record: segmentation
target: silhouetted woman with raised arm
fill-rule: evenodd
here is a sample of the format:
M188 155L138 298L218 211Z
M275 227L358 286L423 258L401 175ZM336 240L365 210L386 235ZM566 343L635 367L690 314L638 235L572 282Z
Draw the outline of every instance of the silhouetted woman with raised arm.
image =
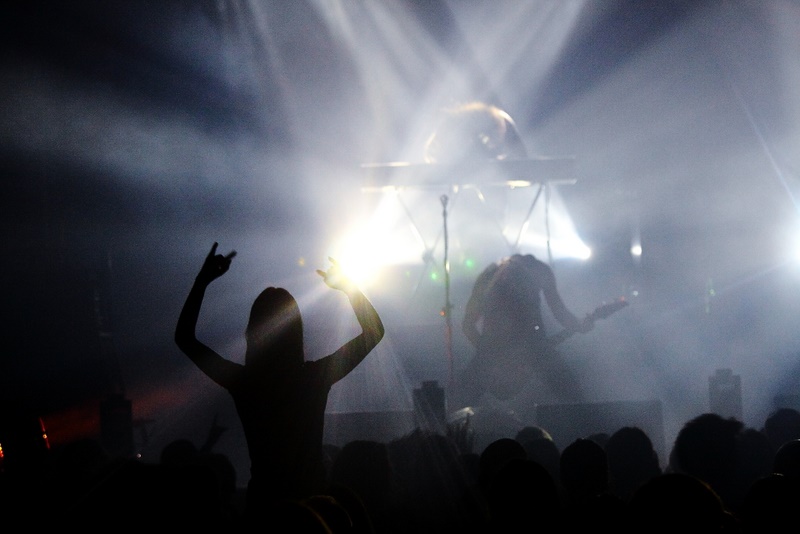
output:
M246 352L244 365L224 358L197 339L195 330L204 294L210 283L227 272L236 253L218 254L216 241L207 256L183 307L175 332L175 340L179 348L208 376L231 394L246 437L251 467L244 518L252 520L269 504L279 499L297 499L323 492L326 487L326 475L322 445L326 404L331 387L353 370L383 338L384 327L378 313L368 299L341 271L333 258L328 271L316 270L327 285L346 293L362 331L332 354L313 361L305 361L302 320L298 304L289 292L282 288L268 287L259 294L252 306L246 330Z

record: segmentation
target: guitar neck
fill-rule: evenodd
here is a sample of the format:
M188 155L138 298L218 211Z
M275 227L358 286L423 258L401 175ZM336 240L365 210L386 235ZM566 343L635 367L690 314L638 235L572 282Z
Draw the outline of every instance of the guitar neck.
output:
M591 313L587 315L587 319L594 321L608 317L619 310L627 306L628 302L621 298L609 304L605 304L600 306ZM565 329L548 338L548 343L550 347L554 347L566 340L577 332L574 330Z

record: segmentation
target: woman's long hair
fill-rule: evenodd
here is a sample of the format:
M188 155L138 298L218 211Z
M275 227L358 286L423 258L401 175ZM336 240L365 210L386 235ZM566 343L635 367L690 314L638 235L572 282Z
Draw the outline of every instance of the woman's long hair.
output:
M245 333L247 344L245 366L275 366L298 365L304 362L303 327L299 306L293 296L286 290L282 288L268 287L260 293L253 303Z

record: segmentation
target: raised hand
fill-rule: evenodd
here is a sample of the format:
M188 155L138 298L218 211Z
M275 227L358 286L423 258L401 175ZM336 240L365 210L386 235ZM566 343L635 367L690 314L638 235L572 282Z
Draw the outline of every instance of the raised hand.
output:
M333 258L329 257L331 265L326 272L317 268L316 272L322 277L324 281L329 287L346 292L353 290L355 286L351 280L343 273L337 261Z
M235 251L231 251L226 255L216 254L218 243L214 242L202 266L197 278L202 281L209 283L227 272L230 266L232 260L236 253Z

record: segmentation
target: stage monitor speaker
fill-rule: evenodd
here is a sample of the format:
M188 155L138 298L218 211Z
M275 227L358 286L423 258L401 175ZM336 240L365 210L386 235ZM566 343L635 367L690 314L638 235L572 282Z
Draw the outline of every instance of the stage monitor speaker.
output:
M414 389L413 395L416 426L423 430L443 434L447 432L446 424L447 424L445 393L444 389L439 386L437 381L424 381L421 388Z
M549 432L561 451L578 438L586 438L595 433L611 434L624 426L636 426L645 431L650 438L662 464L667 461L663 422L662 402L658 400L649 400L645 401L624 401L549 405L537 405L535 411L535 423Z
M409 433L413 431L416 425L416 419L414 411L390 411L386 412L331 412L325 414L324 443L340 446L355 440L371 440L386 443Z
M717 369L714 375L709 378L709 403L710 411L727 418L732 417L741 421L743 417L741 375L734 375L732 369Z

